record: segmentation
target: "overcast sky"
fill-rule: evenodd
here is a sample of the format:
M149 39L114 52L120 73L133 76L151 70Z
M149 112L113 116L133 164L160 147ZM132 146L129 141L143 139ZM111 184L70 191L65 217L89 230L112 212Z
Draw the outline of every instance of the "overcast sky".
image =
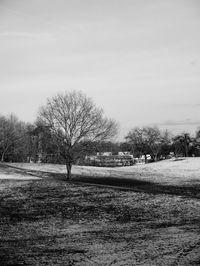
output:
M36 117L38 108L46 102L46 98L63 91L76 89L84 92L93 99L96 104L104 109L106 115L119 121L121 128L121 139L134 126L157 125L163 128L169 128L175 133L183 130L193 132L200 124L200 0L12 0L0 0L0 114L15 113L21 120L33 122Z

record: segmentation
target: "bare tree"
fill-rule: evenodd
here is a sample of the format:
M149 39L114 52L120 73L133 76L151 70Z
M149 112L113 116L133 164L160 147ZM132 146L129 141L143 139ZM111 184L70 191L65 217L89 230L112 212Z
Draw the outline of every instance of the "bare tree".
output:
M24 124L17 119L17 117L11 114L9 117L0 116L0 144L1 160L3 163L6 154L7 154L9 150L12 146L16 146L16 145L19 141L24 135Z
M171 139L171 135L169 131L167 130L162 131L157 127L145 127L144 130L146 137L149 149L154 161L157 161L158 159L159 152L160 152L163 145L168 144L169 144Z
M147 160L146 156L149 151L148 147L148 143L146 137L142 128L136 127L132 129L125 138L127 142L131 145L132 145L133 154L138 153L142 154L141 153L145 155L145 163Z
M80 92L73 91L71 92L67 92L64 94L58 94L54 97L47 100L46 106L41 107L39 113L38 120L50 127L53 135L56 137L57 142L63 150L63 156L65 159L67 171L67 179L71 179L71 169L74 162L74 158L77 146L82 141L92 141L105 140L110 138L116 135L118 130L118 126L115 121L104 117L103 110L96 107L92 100L82 93Z
M189 157L189 155L191 148L195 145L195 141L193 142L192 138L191 138L189 133L181 133L183 134L176 135L173 139L174 146L175 148L175 152L176 156L184 155L185 157Z
M157 161L159 152L160 152L163 145L169 143L171 138L170 134L167 130L163 131L159 130L159 128L155 127L147 127L139 128L137 127L130 131L126 137L127 141L131 144L132 144L134 148L143 153L144 153L145 157L145 162L146 160L146 154L149 153L152 155L154 161Z

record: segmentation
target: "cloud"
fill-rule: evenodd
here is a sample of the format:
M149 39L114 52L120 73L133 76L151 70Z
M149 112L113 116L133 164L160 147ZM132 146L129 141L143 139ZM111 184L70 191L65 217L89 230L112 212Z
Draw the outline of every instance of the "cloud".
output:
M156 123L156 125L161 126L181 126L184 125L182 126L186 125L184 126L191 125L200 125L200 120L185 119L183 120L166 120L162 122L158 123Z

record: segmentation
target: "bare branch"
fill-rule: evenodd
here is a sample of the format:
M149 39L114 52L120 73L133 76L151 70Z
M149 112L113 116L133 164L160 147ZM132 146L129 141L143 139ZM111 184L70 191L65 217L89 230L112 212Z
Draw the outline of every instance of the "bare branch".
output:
M71 92L67 92L64 94L59 94L52 98L53 99L48 99L47 104L40 109L39 115L39 119L44 123L49 126L56 137L65 147L68 161L71 161L73 156L73 148L75 148L79 142L84 141L95 140L105 140L110 138L116 135L118 131L118 124L113 120L104 117L103 110L96 107L92 100L82 93L80 92L73 91Z

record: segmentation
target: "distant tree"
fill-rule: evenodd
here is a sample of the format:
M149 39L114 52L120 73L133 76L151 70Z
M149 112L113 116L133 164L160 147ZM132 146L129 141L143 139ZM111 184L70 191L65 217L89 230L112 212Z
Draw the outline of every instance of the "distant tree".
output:
M198 127L196 131L196 132L195 136L196 134L195 138L198 138L200 143L200 127Z
M147 161L146 156L147 154L151 154L152 157L154 161L158 161L158 156L163 146L164 145L170 142L170 133L167 131L162 131L158 129L160 128L154 127L145 127L141 128L137 127L130 131L126 137L127 142L130 143L135 151L141 153L145 155L145 161Z
M31 149L30 157L31 161L38 162L48 162L49 158L47 157L50 155L55 155L57 151L57 149L55 145L54 138L53 138L49 128L50 127L46 126L40 122L39 124L38 120L34 125L34 126L29 132L30 139ZM51 161L52 163L52 159L51 157Z
M195 156L200 156L200 127L198 127L196 132L195 137L193 143L194 141Z
M187 157L191 156L193 148L194 148L194 142L189 133L183 133L178 135L177 135L173 138L173 142L175 151L175 155L178 156L182 155L183 156Z
M25 125L23 122L19 121L17 117L13 114L7 117L3 116L0 116L0 145L1 161L3 162L8 154L10 154L10 159L11 157L12 159L17 152L18 147L19 149L19 143L25 135Z
M116 135L118 130L118 126L115 121L104 117L102 109L98 109L90 98L89 98L84 94L80 92L73 91L71 92L67 92L64 94L58 94L50 99L47 100L46 106L41 107L39 112L38 121L40 121L46 125L51 129L52 133L56 139L57 143L62 151L62 154L65 160L67 171L67 179L71 179L71 171L72 165L75 160L75 153L77 153L77 149L78 145L82 142L93 141L102 141L110 138Z
M119 151L126 152L128 151L129 152L133 154L134 152L133 148L131 144L127 142L121 142L119 145Z
M17 134L19 138L14 141L6 154L5 159L6 161L21 162L25 162L29 161L29 156L31 149L29 139L27 124L23 122L19 121L18 130Z
M127 142L131 145L132 145L132 149L134 152L134 156L137 152L137 154L144 154L145 156L145 163L146 161L146 153L147 155L149 151L143 129L138 127L136 127L132 129L125 138Z
M107 141L98 141L100 142L96 142L94 143L95 151L96 152L111 152L113 154L117 154L119 150L119 143L115 142Z
M159 128L155 127L147 127L145 130L147 136L149 149L150 149L150 153L152 156L154 161L157 161L159 155L163 155L161 153L162 149L171 143L171 133L167 130L163 130L162 132Z

